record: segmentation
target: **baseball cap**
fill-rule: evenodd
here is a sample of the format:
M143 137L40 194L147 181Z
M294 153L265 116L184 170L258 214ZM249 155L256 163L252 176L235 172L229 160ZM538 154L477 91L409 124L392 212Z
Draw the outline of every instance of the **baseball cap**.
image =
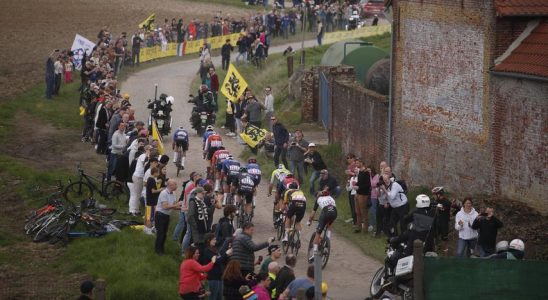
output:
M308 147L316 147L316 144L314 143L309 143Z
M197 193L204 193L205 191L202 187L198 187L196 188L195 188L194 192Z
M268 248L268 252L270 256L272 253L280 248L279 245L275 244L272 245L271 244Z

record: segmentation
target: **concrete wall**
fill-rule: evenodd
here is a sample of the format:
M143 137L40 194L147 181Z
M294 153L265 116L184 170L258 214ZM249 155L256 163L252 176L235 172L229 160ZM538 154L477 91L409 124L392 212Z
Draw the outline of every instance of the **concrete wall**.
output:
M387 97L370 90L365 89L357 81L341 80L335 80L331 86L332 92L332 127L330 131L329 142L340 143L345 154L350 152L362 158L370 165L377 166L379 162L386 159L387 155L388 133L387 123L388 113L388 104Z
M548 209L548 82L543 82L496 76L492 76L493 125L492 123L493 152L492 161L495 193L527 203L545 213Z

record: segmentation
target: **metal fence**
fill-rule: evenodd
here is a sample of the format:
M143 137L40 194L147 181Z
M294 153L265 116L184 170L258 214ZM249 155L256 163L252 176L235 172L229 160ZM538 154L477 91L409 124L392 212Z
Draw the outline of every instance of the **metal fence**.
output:
M320 72L319 77L319 115L323 125L325 129L329 130L331 122L331 90L330 83L327 78L324 72Z

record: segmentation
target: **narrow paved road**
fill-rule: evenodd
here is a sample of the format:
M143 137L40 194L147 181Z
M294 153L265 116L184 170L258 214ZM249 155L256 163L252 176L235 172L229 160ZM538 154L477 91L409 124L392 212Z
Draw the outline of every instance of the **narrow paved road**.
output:
M173 115L173 127L183 126L190 130L189 118L192 106L186 102L190 93L190 84L197 72L199 60L193 59L147 69L132 75L123 83L122 90L132 95L132 102L136 109L136 119L141 120L146 120L149 112L146 108L146 99L154 98L154 84L158 83L158 93L164 93L174 96L175 100ZM332 237L332 253L329 261L323 273L323 280L329 284L329 296L334 299L341 300L351 300L364 299L368 294L369 282L374 273L380 266L378 262L366 256L355 246L335 233ZM254 240L258 242L262 242L275 235L271 220L272 199L266 197L267 191L267 179L270 175L265 175L258 192L258 198L254 221L256 228ZM201 140L191 131L190 149L187 155L186 168L177 180L181 183L186 179L191 171L205 171L206 163L201 157ZM299 277L305 275L307 266L306 246L313 230L305 225L302 232L303 247L299 253L296 273ZM243 149L234 139L224 136L224 130L220 130L223 134L223 139L228 150L237 154ZM283 52L287 45L270 48L270 53ZM172 158L170 138L165 138L164 147L169 150L168 154ZM170 163L169 178L175 178L175 170ZM315 41L305 41L305 47L311 47L315 45ZM216 66L220 66L220 56L213 59ZM267 256L266 249L255 254ZM215 214L217 219L223 213L218 210ZM294 43L292 48L300 48L300 43ZM250 87L255 91L263 87ZM283 265L284 259L283 257L278 261Z

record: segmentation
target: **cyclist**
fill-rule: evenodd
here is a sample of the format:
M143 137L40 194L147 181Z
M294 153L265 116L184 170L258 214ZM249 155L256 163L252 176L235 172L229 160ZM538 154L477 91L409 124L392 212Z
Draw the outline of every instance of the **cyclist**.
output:
M322 231L327 227L327 238L329 239L331 235L331 231L330 229L333 223L337 217L337 212L335 199L331 197L329 191L322 191L320 196L316 200L314 206L312 215L309 218L307 225L310 225L312 220L315 215L318 208L322 209L318 221L318 225L316 229L316 232L313 243L313 254L317 252L319 243L320 243ZM313 260L314 256L313 255L308 259L311 263Z
M184 168L186 154L186 151L188 151L189 145L188 132L182 127L184 126L179 126L181 127L177 128L173 135L173 138L172 149L174 152L174 162L177 166L179 148L181 148L181 164L183 170Z
M253 198L253 207L257 206L256 205L256 194L257 186L260 184L261 178L262 173L260 168L255 157L250 157L247 164L246 169L247 167L247 172L251 175L255 184L255 188Z
M240 161L234 160L232 155L228 155L227 159L222 163L221 176L226 179L224 186L224 193L222 205L226 205L226 200L229 192L232 193L234 192L234 187L237 182L239 173L240 165Z
M274 210L277 215L281 210L279 204L279 200L281 196L278 192L278 191L277 187L281 181L282 183L286 176L290 171L288 169L287 170L283 164L279 164L277 169L275 169L272 173L271 177L267 196L270 197L272 194L273 188L276 187L275 193L274 206Z
M212 125L208 125L206 128L206 130L203 135L202 138L202 149L205 149L206 143L209 136L215 133L214 129ZM204 159L205 157L205 151L204 153Z
M295 226L296 230L301 231L301 223L300 223L304 216L306 209L306 198L303 192L299 188L298 184L296 182L292 182L288 187L288 188L284 195L284 199L283 204L288 206L287 212L287 216L285 224L285 233L282 242L288 242L288 234L290 229L292 225L292 219L295 215Z
M242 198L245 200L244 205L244 211L245 213L244 218L245 222L251 222L253 215L253 209L252 205L253 199L253 195L255 188L255 182L253 176L249 174L247 168L243 167L239 168L239 173L238 178L236 182L237 188L237 195L236 202L241 204Z
M219 134L214 131L207 137L204 147L204 154L205 158L209 161L210 165L207 168L207 172L212 178L214 166L211 162L213 155L219 148L223 146L223 143L222 138Z
M213 173L214 172L215 184L214 189L215 193L220 191L221 182L223 178L221 177L222 164L227 158L230 154L228 150L226 150L224 146L221 146L213 155L212 157L211 166L214 167Z

